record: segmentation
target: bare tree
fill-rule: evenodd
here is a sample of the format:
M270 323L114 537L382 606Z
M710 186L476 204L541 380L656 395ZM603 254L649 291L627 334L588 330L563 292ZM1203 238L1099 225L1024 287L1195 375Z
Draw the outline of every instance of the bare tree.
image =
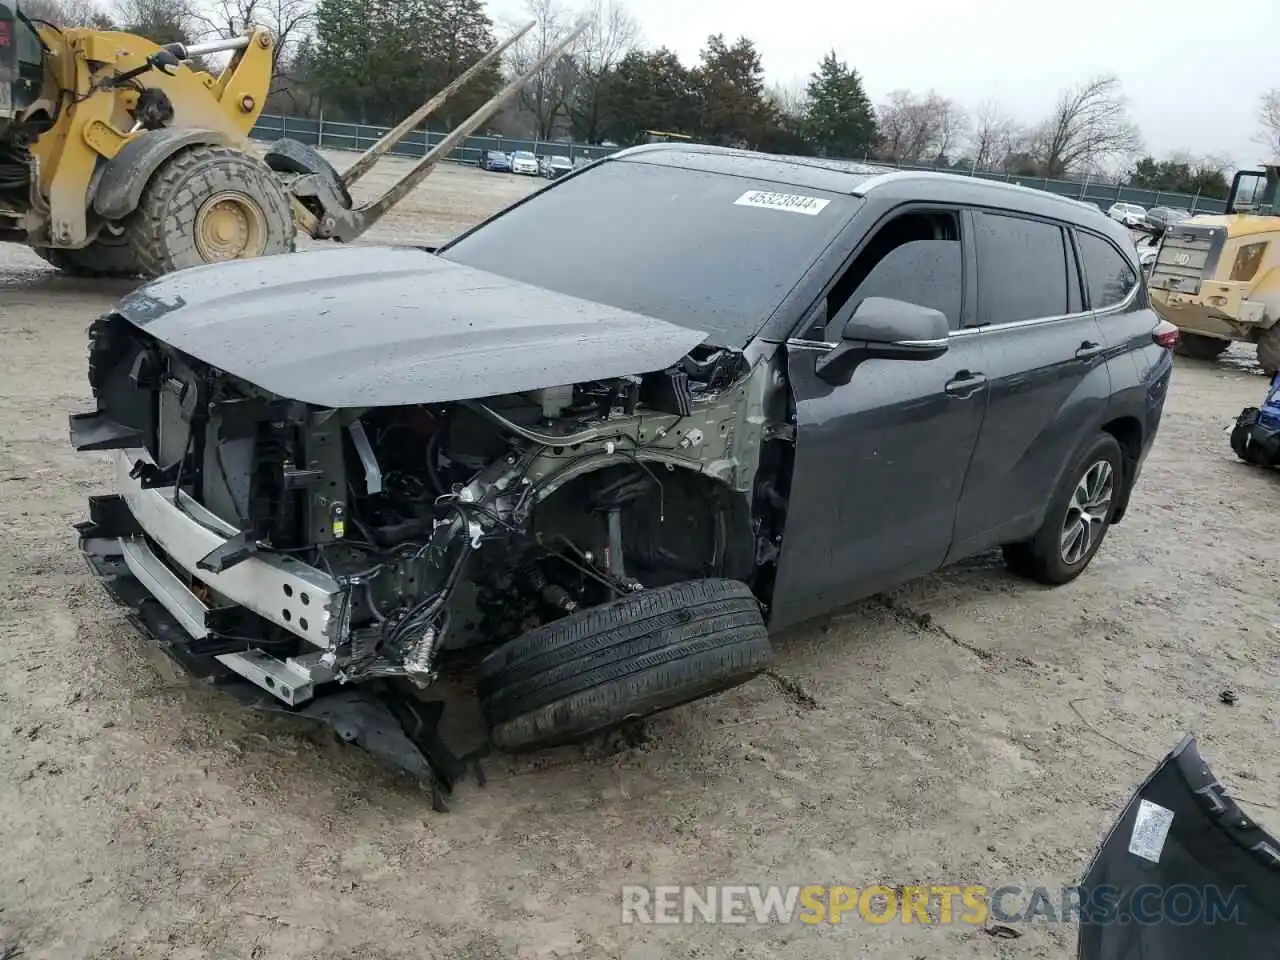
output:
M518 100L520 108L532 117L535 136L540 139L550 139L566 117L578 72L573 56L573 50L557 58L530 78L521 89ZM523 73L566 37L576 24L573 13L558 0L525 0L527 17L537 20L534 28L514 45L508 53L509 67L513 75ZM517 24L511 23L512 29L518 29Z
M1063 91L1052 114L1035 132L1033 151L1040 162L1045 176L1058 177L1093 166L1102 168L1109 162L1125 158L1139 151L1142 146L1141 134L1129 118L1127 101L1122 93L1118 77L1103 75L1091 79L1074 88Z
M804 82L794 81L790 83L776 83L766 88L766 96L776 108L781 117L793 119L798 119L804 116L808 106L808 95Z
M47 22L60 27L90 26L102 29L110 27L110 19L104 6L96 0L22 0L20 7L24 14L34 20Z
M115 0L111 12L113 21L120 25L120 29L144 35L158 43L165 43L190 40L195 32L192 17L193 9L189 0Z
M315 17L315 0L217 0L212 4L191 14L192 21L201 38L229 38L242 35L254 26L267 27L274 36L276 44L273 53L273 74L278 80L295 58L298 47L308 34Z
M1266 149L1268 162L1280 162L1280 88L1272 88L1264 93L1260 99L1258 117L1261 128L1255 140Z
M567 110L572 121L575 135L589 142L596 142L601 138L602 114L601 104L603 84L609 73L639 42L640 30L638 22L618 0L594 0L585 13L588 23L587 29L576 43L573 58L575 74L571 90L567 92Z
M996 101L988 100L980 104L976 112L970 143L970 150L975 168L982 170L1003 170L1008 157L1020 148L1022 137L1022 132L1018 123Z
M968 126L967 116L955 103L931 91L922 99L905 90L895 90L877 112L881 141L881 156L894 163L913 165L946 159L949 151L961 141Z
M970 127L970 122L967 112L953 101L937 96L931 92L925 103L937 119L938 132L936 138L934 159L935 163L947 163L953 152L967 137Z

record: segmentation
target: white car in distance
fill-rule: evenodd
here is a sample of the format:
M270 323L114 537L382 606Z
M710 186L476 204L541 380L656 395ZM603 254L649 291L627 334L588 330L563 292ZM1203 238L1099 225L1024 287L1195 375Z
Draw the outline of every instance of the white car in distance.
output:
M1143 207L1134 203L1116 202L1107 211L1109 217L1129 227L1139 226L1145 221L1147 210Z
M510 154L512 172L518 174L538 176L540 172L540 167L537 157L530 151L517 150Z

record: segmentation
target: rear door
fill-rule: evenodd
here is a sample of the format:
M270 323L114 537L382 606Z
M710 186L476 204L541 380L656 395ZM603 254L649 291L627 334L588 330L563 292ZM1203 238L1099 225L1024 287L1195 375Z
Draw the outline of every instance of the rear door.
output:
M977 251L978 281L978 317L989 384L988 409L958 510L950 562L997 544L1028 537L1038 526L1060 478L1088 434L1100 423L1110 392L1103 337L1096 316L1084 307L1079 265L1066 227L1056 222L1002 212L974 210L970 214Z

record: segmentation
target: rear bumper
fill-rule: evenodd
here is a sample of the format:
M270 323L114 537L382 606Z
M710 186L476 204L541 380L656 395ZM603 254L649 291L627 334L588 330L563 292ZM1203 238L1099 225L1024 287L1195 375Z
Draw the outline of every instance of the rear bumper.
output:
M1153 309L1162 318L1185 330L1226 339L1248 339L1253 329L1265 323L1265 310L1262 302L1249 299L1248 284L1232 282L1203 281L1197 294L1161 289L1159 277L1153 277L1153 282L1149 284L1149 293Z

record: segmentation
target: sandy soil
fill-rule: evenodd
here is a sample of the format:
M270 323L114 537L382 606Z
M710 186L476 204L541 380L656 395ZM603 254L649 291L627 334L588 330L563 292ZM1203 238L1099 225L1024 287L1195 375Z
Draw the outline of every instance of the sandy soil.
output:
M25 249L0 252L0 607L0 957L55 958L614 958L1065 958L1074 956L1074 929L1040 925L1009 942L960 926L622 927L618 889L628 883L976 883L1056 886L1074 881L1129 793L1184 731L1195 731L1213 768L1274 832L1280 829L1280 708L1277 477L1236 463L1222 429L1240 408L1261 399L1265 382L1236 351L1215 365L1179 360L1163 428L1125 523L1116 528L1088 574L1071 586L1049 592L1012 579L993 561L970 562L776 639L777 674L653 721L643 744L612 754L583 749L488 763L489 786L462 786L453 813L432 814L427 794L407 778L295 721L246 713L180 675L149 650L86 573L71 532L90 494L108 489L103 460L73 454L66 442L66 413L87 407L84 327L124 289L57 277ZM372 239L437 241L537 183L453 168L440 171ZM1228 687L1239 696L1235 707L1218 701Z

